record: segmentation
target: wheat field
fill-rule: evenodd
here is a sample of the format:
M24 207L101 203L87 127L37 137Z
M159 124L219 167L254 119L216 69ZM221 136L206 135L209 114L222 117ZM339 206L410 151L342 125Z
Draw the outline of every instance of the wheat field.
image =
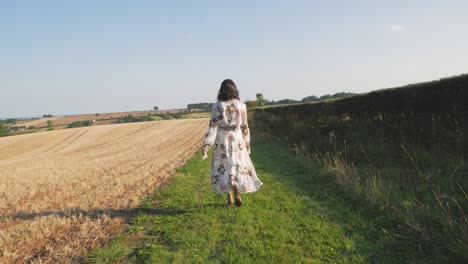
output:
M0 263L62 263L79 261L79 256L88 250L99 247L125 228L126 218L144 197L166 182L178 167L187 161L198 149L201 143L208 123L207 119L177 120L98 126L54 131L0 138Z

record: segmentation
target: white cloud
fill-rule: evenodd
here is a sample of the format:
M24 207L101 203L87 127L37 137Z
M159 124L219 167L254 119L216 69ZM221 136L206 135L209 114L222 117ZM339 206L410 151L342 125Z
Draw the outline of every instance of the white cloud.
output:
M406 29L406 27L398 24L392 24L387 27L387 31L392 32L398 32L405 31Z

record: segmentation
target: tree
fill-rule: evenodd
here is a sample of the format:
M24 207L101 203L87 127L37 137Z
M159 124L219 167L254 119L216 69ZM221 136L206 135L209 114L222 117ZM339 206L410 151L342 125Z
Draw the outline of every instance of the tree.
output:
M257 102L255 101L246 101L245 103L248 110L257 108Z
M47 125L49 129L52 129L53 127L53 122L51 120L47 120Z
M75 121L68 125L67 128L71 128L80 127L89 126L93 125L94 122L91 120L87 120L83 121Z
M156 106L153 107L154 111L158 111L156 110L160 109Z
M257 104L260 108L261 107L265 106L265 101L263 97L263 94L261 93L257 93L256 96L257 100Z
M309 96L302 99L302 102L306 102L317 101L320 99L316 96L312 95L313 96Z
M202 109L211 110L211 109L213 105L213 103L195 103L191 104L188 104L187 107L189 110L194 109Z
M11 123L9 124L14 124L19 120L15 118L8 118L10 119L6 119L2 122L4 123L7 124Z
M296 103L300 102L293 99L281 99L283 100L279 100L274 103L277 104L290 104Z
M336 94L332 95L332 98L338 98L350 96L356 95L356 94L348 92L340 92L338 93L334 93Z
M4 123L0 122L0 136L2 136L7 135L8 131L8 129L6 125Z

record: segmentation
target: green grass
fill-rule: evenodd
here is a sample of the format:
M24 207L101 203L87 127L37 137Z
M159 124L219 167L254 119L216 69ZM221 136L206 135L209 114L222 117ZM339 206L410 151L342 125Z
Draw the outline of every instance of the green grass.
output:
M150 118L154 121L160 121L165 119L163 118L162 117L158 115L153 115L155 116L150 116Z
M187 119L204 118L210 118L211 116L211 112L192 112L194 113L189 113L182 115L181 119Z
M356 204L338 187L333 179L323 172L323 165L311 163L292 156L285 147L270 142L257 140L252 143L252 156L259 178L265 183L257 193L243 195L243 204L241 208L225 206L226 196L213 193L209 178L209 161L203 161L199 153L178 171L173 182L143 201L136 216L132 219L128 230L119 236L107 246L88 255L88 261L98 263L282 263L425 263L430 261L398 247L398 241L386 229L385 224L392 219L385 219L385 214L377 209L371 215L367 209Z
M10 132L4 136L13 136L17 135L28 134L35 133L43 131L43 130L39 128L35 128L33 129L29 129L22 131L14 132Z

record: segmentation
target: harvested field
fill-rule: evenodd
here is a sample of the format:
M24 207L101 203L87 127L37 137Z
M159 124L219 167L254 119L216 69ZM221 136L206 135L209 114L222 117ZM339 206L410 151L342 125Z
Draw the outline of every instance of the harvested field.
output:
M176 169L195 153L201 144L208 121L206 118L195 120L175 120L159 122L149 122L78 128L1 138L0 139L0 263L7 263L65 263L76 259L86 251L100 246L107 241L117 232L125 228L127 216L131 215L141 199L166 182Z
M95 121L97 122L93 125L106 125L115 124L115 120L98 120L100 121Z
M24 126L28 127L32 126L39 127L46 127L47 125L47 121L49 120L53 121L60 118L61 117L51 117L49 118L41 118L29 121L22 122L18 122L18 123L14 125L19 126Z
M94 120L99 119L103 119L103 117L97 116L94 114L90 114L88 115L83 115L69 116L61 117L53 121L53 125L56 126L65 126L72 123L72 122L79 121ZM42 124L43 127L47 126L47 124Z

